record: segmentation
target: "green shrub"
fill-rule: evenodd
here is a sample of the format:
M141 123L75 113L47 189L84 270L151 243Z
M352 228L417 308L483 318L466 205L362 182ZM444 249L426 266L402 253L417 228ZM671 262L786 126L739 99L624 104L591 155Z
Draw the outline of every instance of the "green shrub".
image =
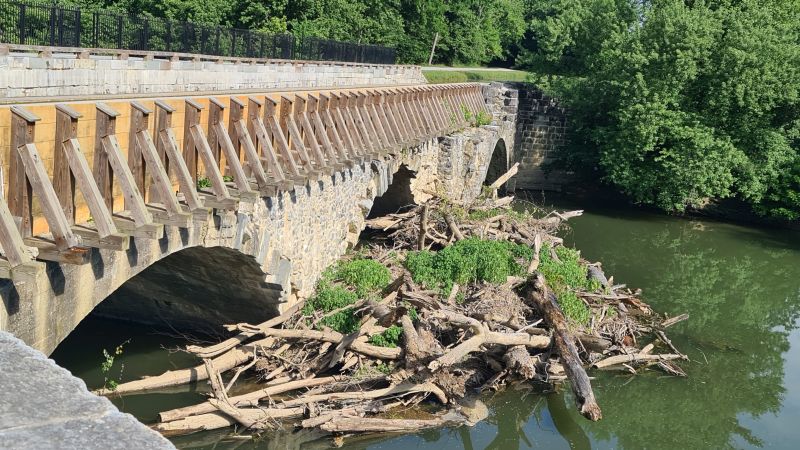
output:
M529 261L532 257L532 251L529 247L505 241L495 241L470 238L458 242L436 253L427 251L413 252L409 253L406 260L406 266L411 273L414 281L432 289L438 289L448 293L454 283L464 284L481 281L496 283L505 282L508 276L524 274L525 268L517 260Z
M341 280L348 285L355 289L357 296L362 297L381 289L388 285L391 280L390 270L378 262L371 259L355 259L355 260L344 262L336 269L336 278Z
M397 325L392 325L381 333L371 336L368 341L372 345L383 347L396 348L400 343L400 338L403 333L403 328Z
M545 243L540 252L540 261L539 270L545 278L549 286L558 297L561 308L567 318L575 323L586 324L590 318L590 312L584 303L575 295L574 290L582 290L593 291L600 287L598 281L587 279L587 266L580 261L580 255L577 250L563 246L554 247L559 261L551 257L551 247Z
M311 315L316 311L327 313L354 303L358 299L357 295L341 286L334 286L323 280L319 285L316 295L309 299L303 307L302 312L305 315ZM327 327L343 334L348 334L357 330L360 322L358 318L353 314L353 308L348 308L321 320L318 324L318 328Z

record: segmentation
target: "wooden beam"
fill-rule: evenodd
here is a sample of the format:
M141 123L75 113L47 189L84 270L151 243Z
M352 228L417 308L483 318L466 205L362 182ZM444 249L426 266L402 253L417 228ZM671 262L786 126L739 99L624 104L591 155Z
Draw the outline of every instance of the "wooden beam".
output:
M243 201L246 197L253 198L254 192L251 188L247 177L240 162L239 156L235 146L231 141L229 134L221 122L218 122L214 125L216 134L219 140L220 146L223 151L235 184Z
M55 105L56 113L56 125L53 158L53 186L67 220L71 224L75 224L75 179L70 166L66 160L67 156L63 148L64 144L71 139L76 138L78 121L81 115L69 106L64 104Z
M244 119L243 118L233 124L237 135L244 150L245 162L250 172L253 176L262 193L269 188L268 180L257 151L256 145L253 140ZM256 120L260 120L260 116L256 116Z
M24 264L30 263L33 258L29 248L24 244L18 228L5 200L0 195L0 246L11 268Z
M74 177L74 181L83 195L92 217L97 232L100 239L116 234L118 231L113 222L112 215L98 187L93 178L87 162L81 150L77 138L74 137L61 144L62 150L71 173Z
M136 136L142 155L146 162L148 169L147 171L153 180L153 184L157 190L160 203L163 207L170 224L186 228L191 224L191 215L183 211L178 202L169 177L163 165L150 135L146 130L141 130ZM163 217L160 213L154 214L151 208L151 215L159 222L168 224L162 221Z
M137 101L131 101L131 110L128 151L128 165L139 192L144 196L147 190L146 181L146 164L142 154L142 149L139 143L137 136L140 131L147 131L148 128L149 116L153 111ZM126 210L130 208L126 203Z
M227 204L229 200L232 200L229 192L225 184L215 158L207 140L201 125L197 124L190 127L190 132L197 149L198 154L203 163L206 170L206 174L211 183L215 197L218 202L224 202ZM205 206L210 206L205 200L204 201Z
M137 186L136 182L130 169L123 158L123 154L119 146L116 136L112 134L104 137L102 140L102 148L113 171L115 176L118 180L125 200L126 210L129 210L134 221L137 227L148 225L154 222L146 207L144 199ZM128 232L122 228L116 223L119 230Z
M19 226L20 233L23 238L31 236L33 223L32 206L33 194L31 184L17 149L35 141L35 123L41 119L22 107L11 107L12 122L11 126L8 192L8 206L12 215L21 218Z
M197 145L194 141L191 132L191 127L200 124L201 113L203 106L188 97L185 101L184 128L183 133L183 157L190 174L195 183L198 178L198 162Z
M177 146L177 140L171 128L167 128L159 132L159 140L164 150L173 172L176 176L179 186L179 191L183 194L184 200L191 211L205 209L201 199L197 193L196 184Z
M113 212L113 171L110 165L105 151L103 147L102 141L105 137L115 135L116 129L116 117L120 114L102 102L96 103L96 121L94 151L93 173L95 181L103 198L108 210Z
M33 191L38 198L55 243L59 250L64 250L81 245L81 239L72 233L70 224L63 210L48 175L45 167L36 147L32 142L16 148L20 157Z
M172 115L175 109L160 101L156 101L157 111L157 116L155 134L155 142L157 151L167 173L173 172L178 182L179 190L183 195L184 200L191 211L205 209L200 198L197 193L195 180L190 171L186 162L177 145L177 139L172 129Z

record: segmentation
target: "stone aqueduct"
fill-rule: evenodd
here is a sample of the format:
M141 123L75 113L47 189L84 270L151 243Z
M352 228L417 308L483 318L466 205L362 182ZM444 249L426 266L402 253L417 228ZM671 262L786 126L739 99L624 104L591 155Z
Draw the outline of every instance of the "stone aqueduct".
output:
M38 98L40 86L20 90L0 108L0 147L2 151L3 196L0 202L0 298L0 327L48 354L93 310L144 322L168 322L177 327L190 320L193 326L266 318L312 290L320 273L356 242L370 211L379 203L397 205L425 200L434 191L467 201L478 194L487 175L504 171L513 161L522 161L522 173L533 171L563 137L563 115L547 98L537 97L525 106L518 105L520 87L470 84L426 85L415 67L285 62L156 61L146 58L81 60L49 55L17 54L0 61L29 75L44 71L63 98ZM148 85L142 81L159 74L191 78L186 67L202 70L196 79L205 79L207 66L226 76L208 79L206 84ZM110 95L98 82L71 81L83 65L91 63L93 76L116 79L119 84ZM491 124L473 128L464 116L491 116ZM34 84L10 69L11 83ZM529 176L516 183L518 188L535 181ZM135 73L125 82L119 71Z

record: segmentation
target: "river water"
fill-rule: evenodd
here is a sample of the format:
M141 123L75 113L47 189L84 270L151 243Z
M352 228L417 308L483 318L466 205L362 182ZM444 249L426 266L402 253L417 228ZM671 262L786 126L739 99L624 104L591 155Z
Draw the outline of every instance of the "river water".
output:
M350 444L349 448L395 449L473 449L582 448L650 449L751 448L797 449L800 442L800 233L665 216L631 209L558 203L561 208L575 206L587 209L583 216L570 221L572 229L564 234L566 242L579 248L586 259L602 261L606 275L614 275L614 281L643 289L643 298L657 311L675 315L688 312L690 319L667 330L675 345L692 359L690 363L681 363L689 378L674 378L655 371L636 375L599 373L593 383L605 419L593 424L577 415L569 392L542 393L519 391L501 393L486 398L491 417L472 428L433 430L411 435L382 437ZM143 328L90 317L51 356L94 388L102 385L102 352L128 340L116 362L112 376L118 377L120 364L124 363L123 380L193 364L191 357L168 350L184 343L184 338L165 336ZM154 421L159 411L200 401L203 385L169 391L129 396L113 402L146 423ZM285 448L287 437L266 436L255 442L236 439L226 430L173 439L179 448Z

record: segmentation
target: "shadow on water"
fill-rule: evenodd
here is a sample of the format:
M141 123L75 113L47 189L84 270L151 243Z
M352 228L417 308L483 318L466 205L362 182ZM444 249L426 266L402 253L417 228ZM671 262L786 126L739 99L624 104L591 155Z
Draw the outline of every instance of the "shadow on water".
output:
M591 424L577 414L569 391L541 394L510 390L487 399L491 417L472 428L430 430L411 435L393 436L348 443L348 448L396 449L517 449L540 448L575 449L600 448L636 449L759 448L795 448L800 439L800 333L797 329L800 312L800 233L727 224L720 222L677 218L599 204L572 205L551 197L550 201L559 208L584 208L585 215L570 221L571 229L564 236L568 244L578 247L586 259L602 261L605 273L633 288L643 288L643 297L658 311L673 315L689 313L690 319L667 330L674 343L693 360L683 365L690 377L682 380L653 371L635 376L595 372L594 389L604 412L604 420ZM256 442L237 439L228 431L192 435L173 441L181 448L323 448L327 441L302 444L309 436L266 436ZM141 371L152 374L184 363L155 343L134 335L127 358L126 372L133 377L137 365L152 363ZM178 398L156 394L127 398L121 406L146 421L153 420L156 411L198 401L199 393L189 391ZM65 340L67 357L59 361L96 385L89 362L82 366L77 355L86 347L97 356L100 348L89 340L72 344ZM99 355L90 363L96 367L101 363Z

